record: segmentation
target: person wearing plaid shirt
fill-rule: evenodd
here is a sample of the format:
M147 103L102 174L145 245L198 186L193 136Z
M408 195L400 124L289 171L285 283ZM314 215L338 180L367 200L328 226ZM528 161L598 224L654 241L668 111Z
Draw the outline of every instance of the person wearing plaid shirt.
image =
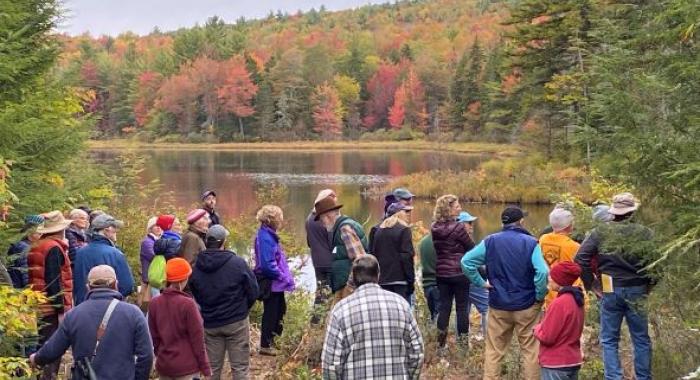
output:
M407 302L400 295L381 289L378 284L379 276L379 264L373 255L365 255L353 261L352 274L357 290L341 301L333 308L327 327L322 356L323 379L418 379L424 358L423 340L414 317Z

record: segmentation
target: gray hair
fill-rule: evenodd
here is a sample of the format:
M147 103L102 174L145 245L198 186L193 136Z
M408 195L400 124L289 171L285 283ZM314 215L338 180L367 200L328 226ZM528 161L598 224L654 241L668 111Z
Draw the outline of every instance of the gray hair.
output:
M74 220L79 216L82 216L89 220L89 216L88 213L81 209L76 209L78 208L74 209L73 209L69 212L68 217L69 219Z

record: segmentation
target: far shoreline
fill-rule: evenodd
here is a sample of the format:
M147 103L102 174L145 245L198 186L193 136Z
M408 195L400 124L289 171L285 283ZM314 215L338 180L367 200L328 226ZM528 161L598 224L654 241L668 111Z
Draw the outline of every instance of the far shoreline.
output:
M332 151L367 151L402 150L445 152L463 154L490 154L502 157L513 157L522 153L520 147L508 144L486 143L477 142L461 143L452 142L448 143L443 143L427 141L331 141L327 142L321 141L257 142L202 143L155 143L141 142L124 139L114 139L112 140L88 140L87 147L92 150L169 150L202 151L212 150L221 151L311 151L315 152L327 150Z

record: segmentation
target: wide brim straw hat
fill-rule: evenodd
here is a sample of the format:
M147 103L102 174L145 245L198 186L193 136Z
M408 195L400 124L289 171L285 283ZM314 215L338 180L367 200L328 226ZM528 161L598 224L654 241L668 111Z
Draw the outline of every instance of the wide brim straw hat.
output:
M65 219L63 215L60 211L55 210L48 213L43 214L44 219L44 223L42 225L38 226L36 232L42 234L49 234L59 232L64 230L68 228L72 222L72 220Z

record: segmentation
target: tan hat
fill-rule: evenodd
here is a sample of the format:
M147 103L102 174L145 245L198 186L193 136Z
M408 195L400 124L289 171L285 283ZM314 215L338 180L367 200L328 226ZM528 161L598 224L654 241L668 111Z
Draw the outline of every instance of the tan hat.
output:
M72 222L72 220L68 220L64 218L63 214L57 210L49 212L41 215L44 217L44 223L38 226L36 232L40 234L50 234L59 232L65 230Z
M107 265L99 265L94 267L89 271L88 278L88 286L108 286L113 284L117 279L115 271L111 266Z
M629 192L625 192L614 196L613 199L613 203L610 209L609 208L609 213L615 215L624 215L637 210L640 204L638 200Z

